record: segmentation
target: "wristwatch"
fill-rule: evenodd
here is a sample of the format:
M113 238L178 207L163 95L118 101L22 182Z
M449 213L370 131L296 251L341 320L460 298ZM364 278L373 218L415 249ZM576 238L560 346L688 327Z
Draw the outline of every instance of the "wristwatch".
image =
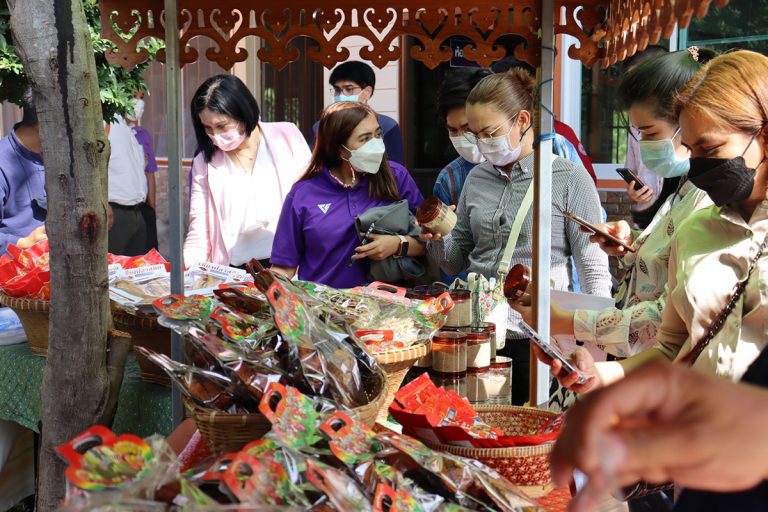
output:
M400 240L399 250L392 256L395 258L401 258L407 256L409 247L409 242L407 238L401 235L397 235Z

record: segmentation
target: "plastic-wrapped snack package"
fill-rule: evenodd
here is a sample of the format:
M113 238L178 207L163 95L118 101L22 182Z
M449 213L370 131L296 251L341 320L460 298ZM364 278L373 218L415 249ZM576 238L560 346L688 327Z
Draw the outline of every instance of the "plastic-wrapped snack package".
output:
M212 313L210 317L211 322L218 327L223 337L232 342L255 349L267 343L278 332L270 314L269 318L258 317L233 309L223 306L219 306Z
M383 442L388 443L433 475L438 476L460 505L470 507L479 503L489 507L496 507L506 511L536 510L537 506L518 488L502 477L496 472L478 461L448 454L435 452L413 438L396 434L382 433L377 436Z
M176 362L164 355L159 354L140 346L135 346L134 349L164 370L185 396L200 406L225 411L230 411L235 403L235 390L231 379L224 375Z
M65 472L66 479L73 492L67 494L107 492L114 496L146 500L172 501L176 494L173 484L178 481L180 467L173 451L164 440L157 435L145 440L129 434L118 436L104 426L95 425L66 443L58 447L57 451L69 464Z
M317 397L308 397L292 387L279 384L271 384L262 398L259 409L272 424L272 429L265 438L271 439L283 446L293 450L315 451L311 447L323 438L318 428L322 417L327 416L336 410L336 405Z
M334 324L323 320L316 308L310 308L304 298L307 294L286 279L278 278L269 271L263 271L253 276L256 285L267 297L273 310L276 325L287 341L298 347L298 354L303 372L312 389L314 395L333 399L337 403L350 409L368 403L369 399L366 390L364 378L373 378L383 382L385 377L380 367L348 334Z
M194 322L205 322L210 316L213 311L213 304L210 298L200 295L183 296L181 295L168 295L152 302L153 307L159 316L158 323L183 335Z
M253 283L250 282L243 286L232 284L221 285L221 287L213 292L217 299L227 306L233 309L258 318L269 318L271 312L268 304L263 295L258 291Z
M422 512L436 512L445 501L443 497L426 491L418 486L414 481L404 476L400 470L377 459L388 449L368 427L352 419L343 412L337 412L325 421L320 427L321 432L329 439L329 446L335 457L350 469L364 486L364 490L373 496L379 486L384 485L403 492L409 496Z
M79 496L68 501L59 508L57 512L163 512L169 510L168 504L161 502L120 497L105 493L94 496Z
M448 293L425 301L407 299L402 296L367 287L348 290L340 290L316 283L299 282L301 287L312 297L325 305L341 316L349 325L352 332L364 342L369 350L375 353L406 347L419 340L427 340L444 325L446 316L454 305Z
M325 494L329 500L338 511L361 512L368 512L372 510L370 497L366 496L355 481L343 472L313 459L308 459L306 471L307 480Z
M274 353L268 354L261 358L251 351L244 350L237 345L226 341L193 325L188 331L187 337L188 341L187 346L195 346L209 358L213 358L217 364L215 371L229 376L238 389L237 397L239 405L252 412L256 410L263 395L270 383L284 382L288 377L276 364Z

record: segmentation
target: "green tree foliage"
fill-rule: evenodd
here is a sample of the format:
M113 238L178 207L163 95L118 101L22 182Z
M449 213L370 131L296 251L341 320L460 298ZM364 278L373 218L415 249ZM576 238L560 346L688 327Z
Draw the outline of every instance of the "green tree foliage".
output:
M82 0L89 26L96 63L104 121L111 122L116 114L125 115L133 115L133 91L146 91L147 87L143 75L144 70L155 57L158 50L163 47L163 42L156 39L148 39L141 42L141 46L148 50L150 57L147 61L130 70L108 63L106 57L106 52L114 48L114 43L100 37L101 23L99 15L98 0ZM14 48L10 30L10 14L6 0L0 0L0 101L6 101L21 105L27 81L23 66Z

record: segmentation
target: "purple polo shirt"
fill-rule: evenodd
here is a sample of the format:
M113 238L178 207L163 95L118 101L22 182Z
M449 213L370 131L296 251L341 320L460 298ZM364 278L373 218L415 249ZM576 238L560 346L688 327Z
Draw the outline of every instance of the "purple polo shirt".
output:
M293 186L284 203L273 243L271 263L279 266L298 267L298 279L321 283L337 288L350 288L367 283L370 263L367 259L359 260L349 267L350 258L361 242L355 228L355 218L370 208L393 203L372 198L368 194L368 176L363 177L353 188L345 188L332 177L326 167L322 172ZM414 212L423 200L416 184L405 167L395 162L389 161L401 198L407 200L410 208Z
M158 169L153 146L151 134L144 128L142 126L134 125L132 129L134 136L142 147L144 151L146 159L145 173L155 173Z

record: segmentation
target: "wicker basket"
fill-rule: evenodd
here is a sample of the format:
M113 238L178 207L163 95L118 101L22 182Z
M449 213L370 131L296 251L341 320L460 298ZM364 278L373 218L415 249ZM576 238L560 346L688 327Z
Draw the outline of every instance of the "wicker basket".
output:
M128 332L131 336L133 344L145 347L155 352L171 356L171 339L170 330L158 324L157 319L152 317L136 316L117 308L113 307L112 314L114 325L119 330ZM170 378L162 369L135 351L136 358L140 368L140 374L143 380L162 385L170 386Z
M214 454L219 455L239 451L247 444L264 436L271 428L271 424L267 418L260 413L244 414L230 414L220 411L200 407L183 397L185 404L202 436ZM368 394L376 394L368 404L354 409L356 418L370 427L374 425L382 403L386 396L387 385L385 381L371 384Z
M441 444L425 443L432 448L460 456L479 460L505 477L512 483L523 486L544 486L551 482L549 457L554 443L548 443L536 446L501 448L479 448L463 447ZM554 417L556 413L538 409L512 406L477 406L475 409L483 420L492 426L500 428L508 435L528 435Z
M30 345L31 352L36 355L46 356L48 347L49 322L50 302L44 301L10 297L4 294L0 293L0 302L13 310L17 315L24 329Z
M393 400L395 395L407 373L415 363L419 359L427 355L431 349L431 342L427 340L416 345L409 347L376 354L373 355L377 361L387 375L387 392L377 416L377 421L385 421L388 416L388 409Z

